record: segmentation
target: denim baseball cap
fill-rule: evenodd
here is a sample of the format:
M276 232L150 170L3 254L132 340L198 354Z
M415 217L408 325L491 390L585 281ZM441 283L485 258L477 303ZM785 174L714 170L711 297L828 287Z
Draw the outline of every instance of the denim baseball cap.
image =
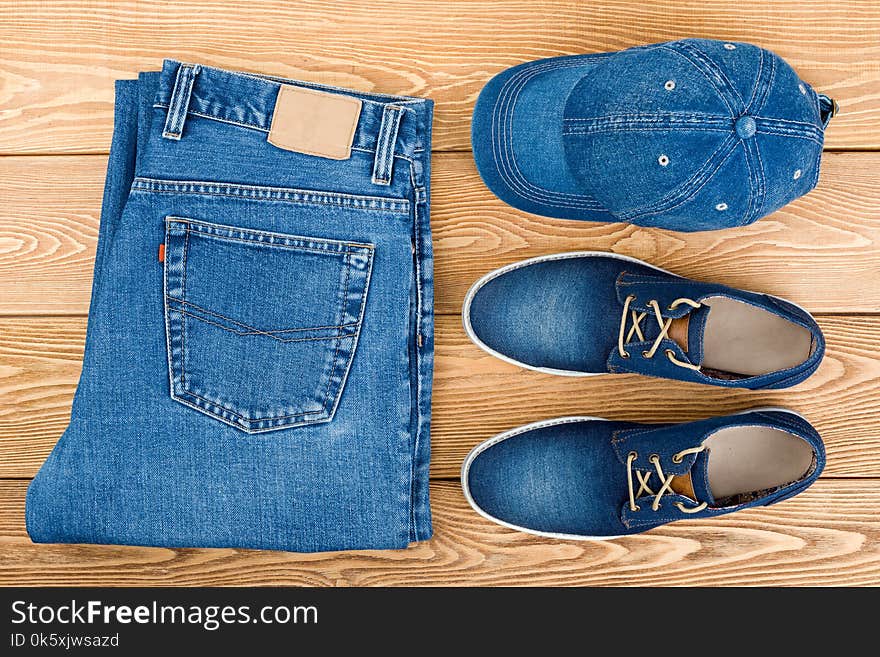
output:
M825 128L836 110L836 103L801 80L789 64L770 51L749 44L696 39L688 39L605 53L551 58L517 65L490 79L477 100L472 123L473 152L480 175L491 190L509 205L535 214L568 219L629 223L686 231L709 230L750 224L811 190L817 184Z

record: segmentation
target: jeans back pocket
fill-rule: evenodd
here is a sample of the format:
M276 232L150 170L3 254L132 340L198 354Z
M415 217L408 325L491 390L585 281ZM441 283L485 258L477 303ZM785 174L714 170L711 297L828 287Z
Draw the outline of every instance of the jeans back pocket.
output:
M171 398L249 433L330 421L339 403L356 348L368 291L373 255L373 245L281 234L170 216L166 218L164 277L164 297Z

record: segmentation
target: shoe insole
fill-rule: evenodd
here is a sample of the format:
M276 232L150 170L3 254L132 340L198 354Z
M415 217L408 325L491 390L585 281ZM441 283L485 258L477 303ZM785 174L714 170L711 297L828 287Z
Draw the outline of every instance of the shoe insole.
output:
M708 483L713 496L717 499L780 487L801 479L813 464L813 449L805 440L777 428L754 426L743 426L722 429L706 439L705 444L709 448L708 465Z
M702 302L710 307L706 322L703 339L703 354L702 367L749 376L755 376L794 367L802 363L810 356L812 348L812 336L809 330L763 309L728 297L711 297Z

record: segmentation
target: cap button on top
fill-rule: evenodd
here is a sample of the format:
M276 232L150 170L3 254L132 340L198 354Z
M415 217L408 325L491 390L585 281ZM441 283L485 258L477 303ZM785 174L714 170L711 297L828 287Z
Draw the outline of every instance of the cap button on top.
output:
M750 138L756 133L756 121L750 116L742 116L736 120L735 127L737 134L742 138Z

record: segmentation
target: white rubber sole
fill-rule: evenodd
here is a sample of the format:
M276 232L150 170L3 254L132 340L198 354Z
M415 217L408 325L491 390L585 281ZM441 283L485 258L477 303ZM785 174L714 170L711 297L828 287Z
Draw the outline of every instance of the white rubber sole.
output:
M489 272L476 281L469 289L463 302L462 313L463 328L470 340L483 351L503 361L522 368L547 374L574 377L586 377L607 375L609 372L586 372L533 366L505 355L491 348L476 335L470 319L470 307L477 292L490 281L508 272L541 262L587 257L606 257L640 265L668 275L683 278L679 275L633 257L601 251L575 251L534 257L506 265ZM815 322L813 315L801 306L785 299L763 293L752 293L761 294L795 306L805 313Z
M535 429L564 424L588 421L610 421L605 418L589 416L568 416L535 422L512 429L497 435L479 444L470 451L462 465L461 476L461 484L464 495L469 504L479 515L488 520L504 527L529 534L552 539L587 541L609 540L622 537L620 535L608 536L588 536L562 533L544 532L516 525L502 520L491 515L478 506L471 494L468 483L468 475L471 464L478 455L487 449L509 438L526 433Z
M609 421L608 419L594 416L566 416L534 422L503 432L475 446L467 455L462 465L461 472L461 482L462 490L466 500L474 511L484 518L494 523L510 529L541 537L563 540L590 541L613 540L627 535L593 536L549 532L545 532L524 527L510 523L495 517L485 511L475 502L469 488L468 477L470 467L477 456L489 448L512 437L523 434L536 429L564 424L591 421ZM798 413L785 408L768 406L748 409L732 414L733 416L746 414L754 412L780 412L798 417L809 424L808 420Z

